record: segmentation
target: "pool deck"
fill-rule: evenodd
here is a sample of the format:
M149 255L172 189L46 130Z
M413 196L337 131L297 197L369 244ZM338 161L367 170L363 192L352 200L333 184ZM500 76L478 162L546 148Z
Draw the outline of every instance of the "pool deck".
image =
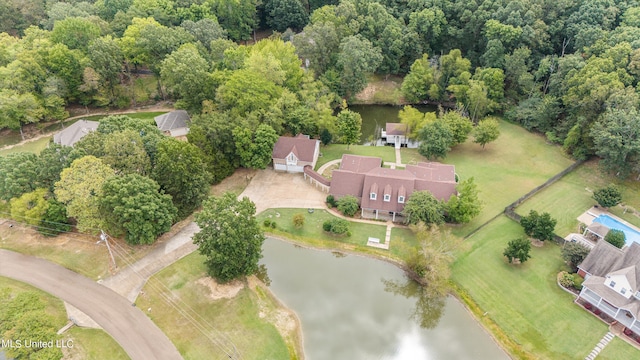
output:
M578 216L577 220L587 226L591 225L593 223L594 219L601 215L607 215L619 221L635 228L634 226L629 224L623 220L610 213L602 208L594 206L579 216Z

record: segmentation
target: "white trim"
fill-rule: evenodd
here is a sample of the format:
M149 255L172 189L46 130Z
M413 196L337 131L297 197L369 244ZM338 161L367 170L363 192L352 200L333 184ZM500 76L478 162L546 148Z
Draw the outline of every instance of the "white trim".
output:
M389 194L385 194L383 200L385 202L390 202L391 195Z
M370 195L370 200L377 200L377 194L375 192L371 192Z

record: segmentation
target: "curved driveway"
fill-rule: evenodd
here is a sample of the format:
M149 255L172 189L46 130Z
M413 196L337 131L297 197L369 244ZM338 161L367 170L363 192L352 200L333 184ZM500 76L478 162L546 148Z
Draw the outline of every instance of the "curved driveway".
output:
M5 250L0 250L0 275L30 284L63 300L77 308L89 316L117 341L132 360L167 359L183 359L174 345L160 329L141 311L124 298L113 291L85 277L60 266L45 260Z

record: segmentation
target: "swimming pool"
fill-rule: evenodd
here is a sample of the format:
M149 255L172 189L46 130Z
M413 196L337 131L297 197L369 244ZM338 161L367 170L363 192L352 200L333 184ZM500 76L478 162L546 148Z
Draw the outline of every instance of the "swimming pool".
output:
M606 215L600 215L594 219L594 221L604 225L610 229L615 229L623 231L625 234L626 240L626 244L629 245L631 241L640 243L640 232L628 226L614 218L610 216Z

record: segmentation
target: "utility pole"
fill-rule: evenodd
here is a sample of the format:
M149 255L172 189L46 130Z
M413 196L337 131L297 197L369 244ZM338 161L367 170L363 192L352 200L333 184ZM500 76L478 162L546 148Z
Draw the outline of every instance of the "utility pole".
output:
M112 261L113 263L114 268L117 269L117 265L111 249L109 243L107 234L102 230L101 231L100 239L105 242Z

